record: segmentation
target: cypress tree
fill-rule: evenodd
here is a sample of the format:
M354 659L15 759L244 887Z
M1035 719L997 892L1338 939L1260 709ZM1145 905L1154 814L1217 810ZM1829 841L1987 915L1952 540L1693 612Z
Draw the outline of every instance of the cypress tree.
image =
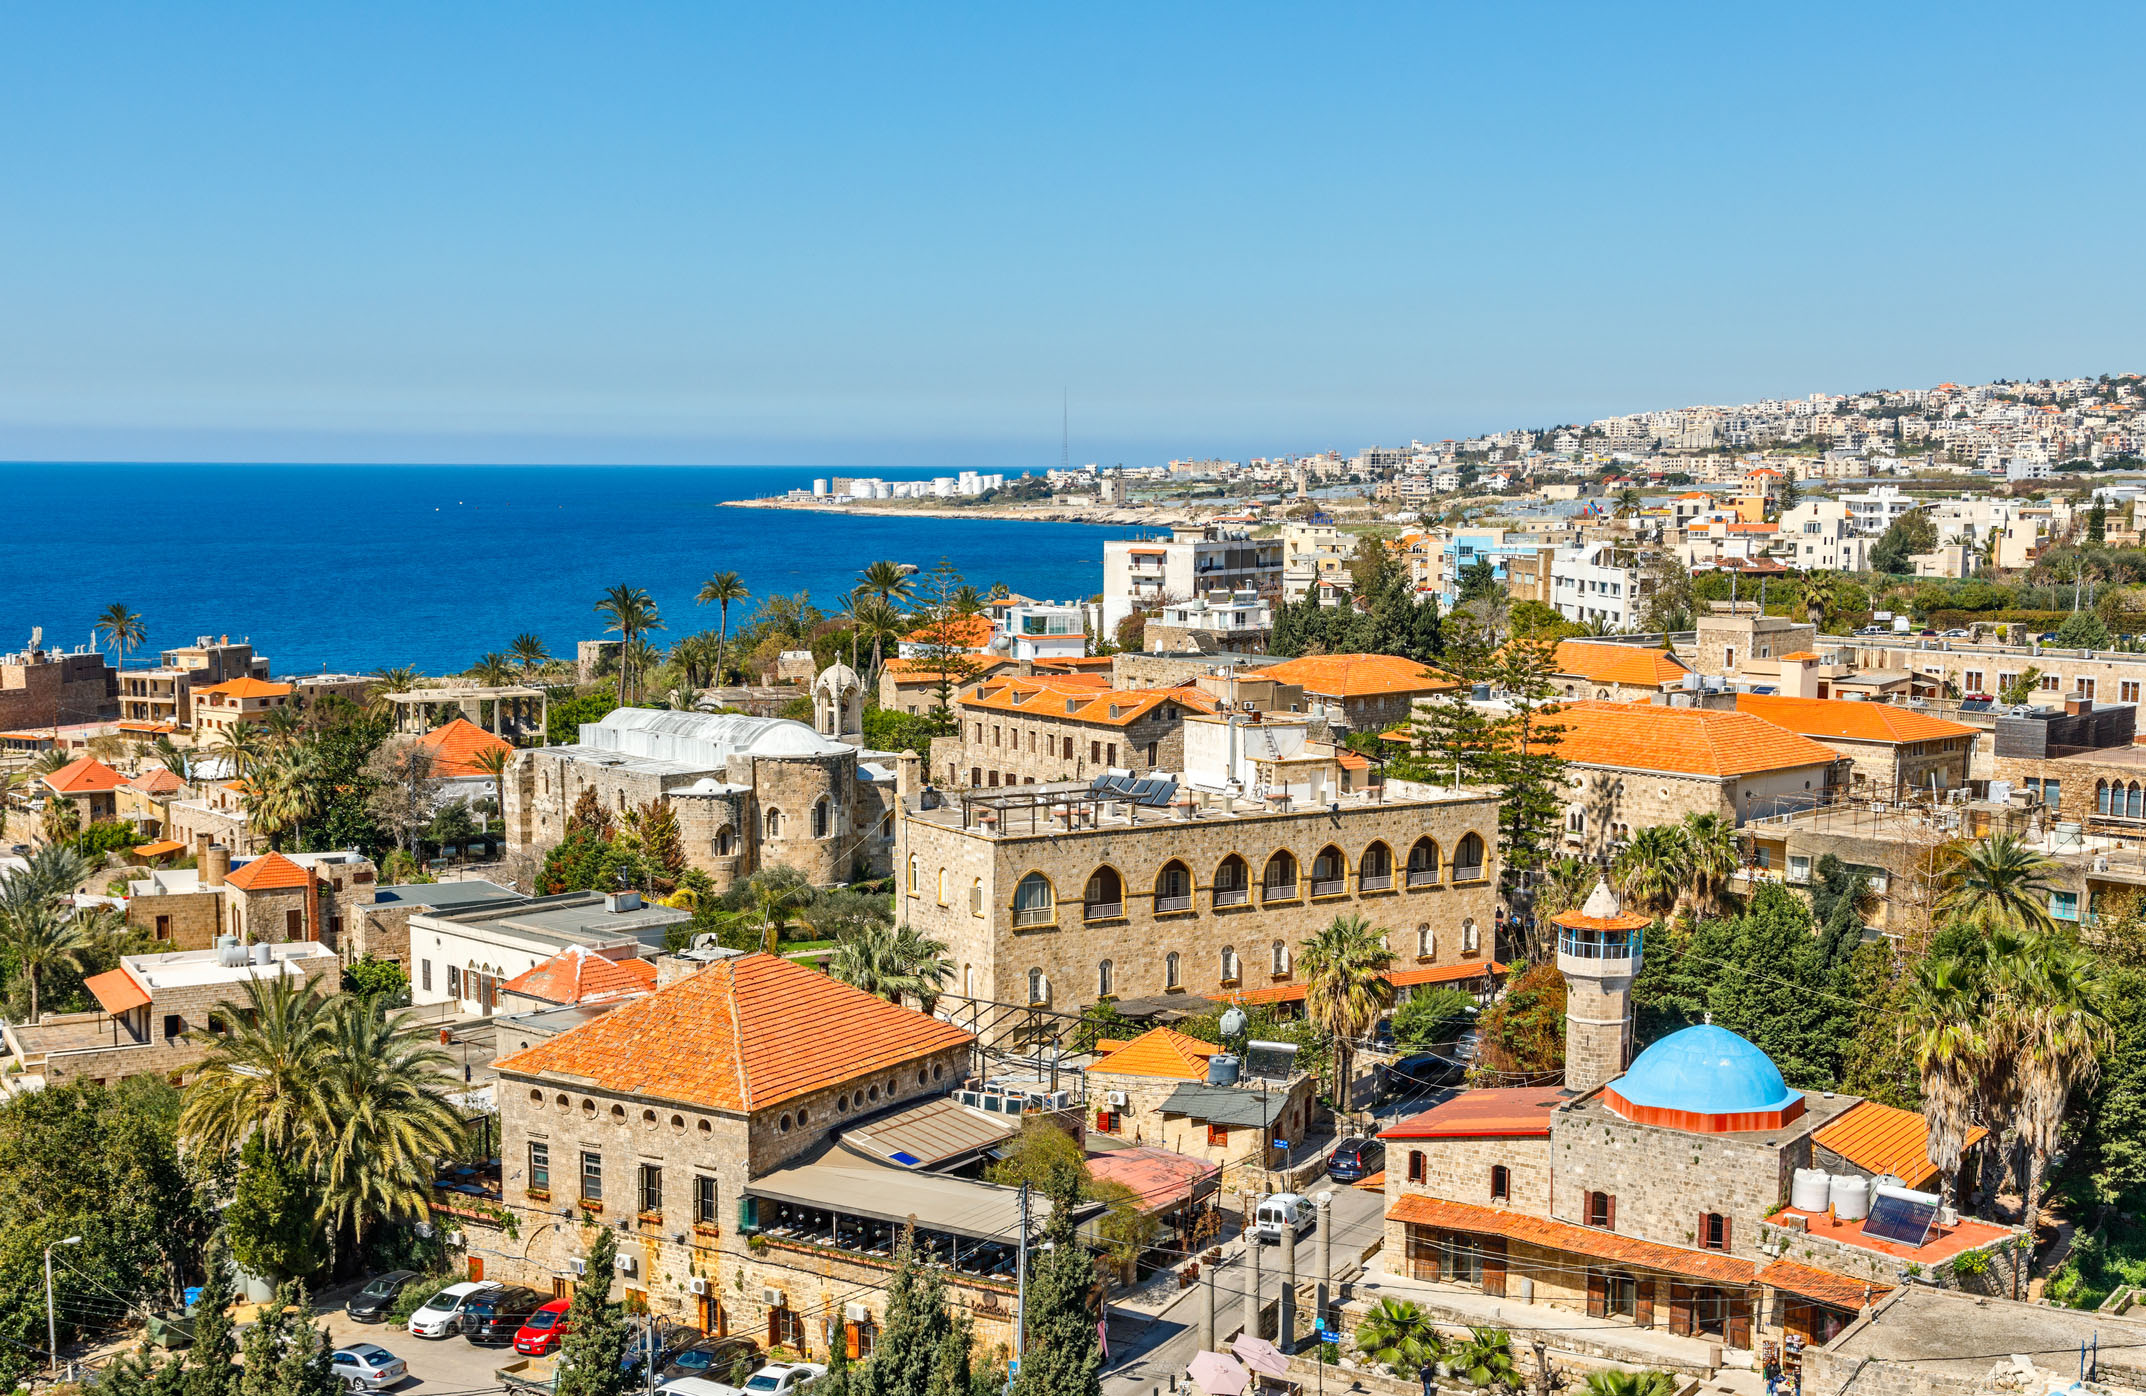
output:
M1043 1234L1051 1248L1039 1254L1032 1251L1027 1293L1026 1333L1021 1366L1015 1384L1015 1396L1099 1396L1101 1356L1097 1319L1088 1302L1097 1282L1093 1263L1077 1235L1078 1177L1072 1170L1059 1170L1046 1185L1052 1209Z
M577 1285L565 1320L570 1328L562 1344L555 1389L558 1396L622 1396L627 1381L621 1367L629 1337L621 1306L610 1299L615 1266L616 1242L610 1229L599 1228L587 1251L585 1273Z
M292 1310L288 1328L288 1339L277 1366L276 1396L337 1396L342 1386L333 1370L332 1355L335 1344L317 1325L304 1286L288 1286L288 1297L279 1293L279 1303L288 1302Z
M238 1347L229 1311L235 1300L229 1253L220 1232L211 1241L204 1258L206 1274L195 1308L193 1344L186 1357L185 1396L237 1396L235 1363Z
M943 1282L935 1275L919 1276L914 1265L913 1228L905 1227L897 1249L895 1270L886 1292L883 1324L875 1339L871 1357L854 1370L850 1383L857 1396L914 1396L924 1390L930 1378L935 1343L946 1318Z

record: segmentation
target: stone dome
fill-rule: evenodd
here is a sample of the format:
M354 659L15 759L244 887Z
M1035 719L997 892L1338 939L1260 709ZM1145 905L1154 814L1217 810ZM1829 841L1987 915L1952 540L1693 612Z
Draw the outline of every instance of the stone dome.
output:
M1788 1088L1776 1065L1755 1044L1727 1029L1709 1024L1686 1028L1655 1043L1640 1053L1625 1073L1604 1088L1605 1103L1617 1113L1635 1121L1709 1133L1775 1128L1803 1113L1803 1095Z
M851 751L850 747L817 734L810 725L786 719L654 709L620 708L581 728L581 746L700 767L721 767L735 754L777 758L832 756Z

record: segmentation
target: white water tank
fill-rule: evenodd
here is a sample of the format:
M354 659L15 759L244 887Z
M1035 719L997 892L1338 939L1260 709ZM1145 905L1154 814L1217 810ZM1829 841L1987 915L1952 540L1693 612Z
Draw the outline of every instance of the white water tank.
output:
M1800 1168L1795 1170L1792 1179L1790 1204L1797 1210L1812 1213L1822 1213L1828 1208L1832 1181L1824 1169Z
M243 966L247 961L246 951L237 936L229 935L219 935L216 940L216 949L217 965L225 968Z
M1859 1175L1838 1175L1831 1179L1831 1204L1836 1218L1843 1221L1859 1220L1868 1217L1871 1189L1869 1180Z

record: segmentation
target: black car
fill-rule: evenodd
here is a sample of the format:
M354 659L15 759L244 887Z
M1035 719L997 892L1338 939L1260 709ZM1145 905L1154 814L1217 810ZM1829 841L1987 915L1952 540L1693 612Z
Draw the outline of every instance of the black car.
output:
M1335 1182L1354 1183L1378 1171L1383 1165L1383 1144L1374 1138L1351 1137L1342 1140L1334 1146L1328 1157L1328 1174Z
M685 1377L695 1377L726 1385L742 1385L742 1381L734 1381L732 1377L746 1375L760 1366L758 1348L751 1339L740 1337L704 1339L674 1353L658 1373L658 1383Z
M473 1343L484 1345L508 1345L533 1313L549 1301L549 1296L539 1296L536 1291L521 1286L499 1286L474 1294L463 1305L460 1322L463 1334Z
M347 1303L346 1312L355 1323L379 1323L387 1320L399 1294L410 1282L418 1278L418 1272L407 1270L395 1270L375 1276Z
M1378 1075L1382 1093L1388 1097L1416 1094L1460 1085L1466 1077L1466 1067L1460 1062L1432 1052L1421 1052L1402 1057L1381 1066Z

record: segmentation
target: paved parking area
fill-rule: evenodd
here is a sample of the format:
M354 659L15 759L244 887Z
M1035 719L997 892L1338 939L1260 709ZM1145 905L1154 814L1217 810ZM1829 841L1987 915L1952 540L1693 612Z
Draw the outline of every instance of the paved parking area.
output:
M442 1339L425 1339L412 1336L397 1324L355 1324L339 1306L322 1312L323 1326L337 1347L359 1342L377 1343L407 1362L411 1375L393 1389L400 1396L427 1392L430 1396L498 1389L495 1370L519 1359L510 1346L480 1347L460 1335Z

